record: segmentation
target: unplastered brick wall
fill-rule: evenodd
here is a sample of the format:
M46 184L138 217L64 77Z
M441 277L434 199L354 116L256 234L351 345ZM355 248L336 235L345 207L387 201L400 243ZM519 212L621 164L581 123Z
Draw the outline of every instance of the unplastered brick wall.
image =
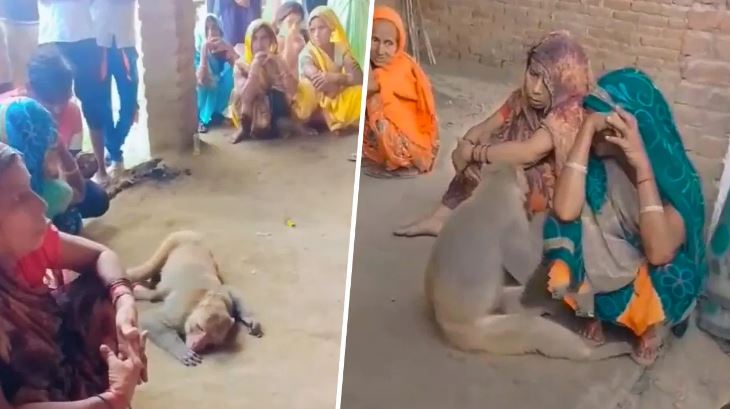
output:
M595 74L625 66L635 66L644 70L654 78L672 104L688 150L702 177L709 210L716 199L718 182L721 175L730 132L730 0L426 0L422 0L427 29L438 58L472 61L490 66L523 69L526 49L548 31L565 28L579 39L589 54Z
M150 146L153 156L170 151L181 151L190 147L197 127L197 110L195 102L194 39L195 13L194 3L189 0L139 0L139 16L141 23L141 39L145 71L144 77L147 103Z

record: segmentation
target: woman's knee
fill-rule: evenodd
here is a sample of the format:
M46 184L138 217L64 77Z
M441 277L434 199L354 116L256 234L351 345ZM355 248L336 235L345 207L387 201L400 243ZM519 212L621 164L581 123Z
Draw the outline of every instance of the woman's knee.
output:
M78 206L83 218L87 218L100 217L108 211L110 204L110 200L108 195L104 188L90 180L85 180L86 188L86 193L83 201Z

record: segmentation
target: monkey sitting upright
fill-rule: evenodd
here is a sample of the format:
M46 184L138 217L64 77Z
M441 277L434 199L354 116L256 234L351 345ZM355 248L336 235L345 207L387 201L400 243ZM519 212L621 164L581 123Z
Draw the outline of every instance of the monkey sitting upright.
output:
M164 301L160 308L142 314L141 326L148 331L150 340L188 366L195 366L203 361L200 354L223 344L237 321L248 327L250 334L259 337L263 335L260 323L247 313L241 300L230 287L224 285L219 273L218 266L211 251L205 244L202 235L191 231L181 231L170 234L148 261L127 271L128 277L134 284L134 295L137 300Z
M461 205L449 219L434 244L425 275L425 292L438 324L448 341L459 349L509 355L537 353L550 357L577 360L598 360L630 353L631 345L625 342L611 343L594 348L589 345L577 334L560 324L542 316L542 308L530 309L523 306L521 300L526 285L540 266L542 258L542 230L546 214L537 214L529 222L524 209L526 181L521 170L510 166L493 166L484 168L481 182L469 201ZM505 270L521 285L513 287L505 287Z

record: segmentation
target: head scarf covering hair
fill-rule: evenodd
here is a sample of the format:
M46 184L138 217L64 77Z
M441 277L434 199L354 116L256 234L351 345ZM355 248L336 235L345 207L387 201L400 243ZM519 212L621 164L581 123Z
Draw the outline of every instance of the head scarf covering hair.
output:
M253 37L257 31L261 29L266 30L269 34L272 43L269 52L274 53L278 53L278 44L274 28L271 24L261 19L255 19L249 26L246 33L244 43L244 61L247 65L252 63L254 55L252 45Z
M223 38L223 28L221 20L214 14L207 14L203 19L199 20L195 30L195 47L198 52L201 51L203 46L207 40L207 28L209 23L214 23L218 28L221 34L221 38Z
M397 50L390 61L386 66L374 68L373 74L379 86L379 92L385 117L394 124L396 128L407 136L410 142L419 146L428 157L428 161L423 161L431 163L433 152L438 147L436 112L434 98L430 80L418 64L405 50L407 39L406 31L401 18L395 10L386 6L375 6L373 19L387 21L394 25L398 33ZM399 95L412 95L416 97L416 116L410 107L403 104L399 99Z
M306 12L303 7L299 2L295 1L287 1L282 3L276 12L274 19L274 25L278 32L278 30L283 22L289 15L294 14L300 14L303 21L306 17Z
M45 174L45 161L47 152L56 145L58 137L56 123L51 113L39 103L31 98L17 98L2 109L5 117L0 119L4 120L5 130L5 140L1 141L16 149L23 157L26 166L31 176L31 188L39 195L43 195Z
M686 153L667 101L648 75L634 68L624 68L604 74L598 81L599 89L590 98L600 98L610 106L619 106L635 117L646 152L652 166L661 199L675 208L683 219L686 235L685 241L670 264L658 267L648 266L651 282L660 299L667 323L672 326L680 323L692 309L702 288L707 272L703 235L705 212L700 179ZM582 225L580 219L570 223L563 223L550 218L545 225L545 239L567 241L572 247L572 252L560 247L546 252L547 260L560 260L566 263L571 271L570 289L576 290L585 278L582 250ZM604 162L591 154L586 179L586 205L594 212L600 212L607 199L607 174ZM604 321L616 321L633 295L633 284L616 291L595 296L596 315ZM640 246L640 240L633 244Z
M348 50L350 50L350 45L347 39L346 32L335 12L330 8L326 6L317 6L310 14L308 22L309 26L315 18L321 18L332 31L330 42L337 44L341 44Z
M513 93L503 106L504 124L492 135L492 142L519 141L529 140L540 127L546 129L552 136L554 148L554 157L528 169L525 171L532 198L527 201L534 201L536 197L543 197L537 201L546 201L545 205L550 206L556 176L561 170L570 149L581 127L584 113L582 106L582 98L590 92L593 82L589 59L580 44L566 31L556 31L546 35L528 51L526 70L532 67L540 72L550 95L550 103L547 109L540 111L533 108L529 103L522 86Z

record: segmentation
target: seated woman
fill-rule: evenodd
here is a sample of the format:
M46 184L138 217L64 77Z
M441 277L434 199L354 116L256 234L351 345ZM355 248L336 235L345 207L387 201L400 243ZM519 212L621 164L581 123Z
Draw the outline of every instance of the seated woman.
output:
M82 238L60 233L47 223L45 202L31 189L31 180L20 153L0 142L0 229L0 315L3 319L0 328L0 343L3 347L0 356L0 407L26 409L46 408L123 409L129 406L138 382L146 380L145 335L138 332L136 307L130 284L125 278L125 271L115 253L101 245ZM80 273L79 279L53 290L43 282L47 269L70 269Z
M299 57L299 71L300 81L295 102L295 113L300 120L315 122L321 114L330 132L344 131L358 126L360 116L363 74L361 69L351 54L350 47L344 29L333 11L324 5L314 9L309 16L308 27L311 41L302 50Z
M208 14L197 26L195 40L195 64L197 75L197 98L199 133L206 133L213 123L224 121L234 83L233 76L233 66L238 57L232 46L223 39L223 30L219 19L214 14Z
M55 121L48 110L35 100L27 97L18 97L0 105L0 122L4 131L0 128L0 139L23 154L27 168L31 175L31 185L34 191L44 199L48 205L46 215L63 232L76 235L81 232L84 218L99 217L109 209L109 199L104 189L90 180L83 178L76 162L62 141L58 139L58 133Z
M235 86L231 101L231 114L234 124L238 130L231 140L232 143L237 143L255 136L269 136L278 135L287 128L282 122L291 116L291 105L296 93L297 79L286 67L284 59L279 55L275 32L271 25L259 19L251 23L247 32L244 43L244 55L235 63Z
M368 83L366 113L366 124L363 142L364 170L366 174L376 177L408 176L427 172L432 169L439 145L436 112L430 81L418 64L405 52L406 32L400 16L391 8L384 6L376 6L373 19L370 60L372 66Z
M583 116L582 99L589 91L592 81L589 61L582 47L566 32L561 31L548 34L528 52L523 84L519 89L515 90L499 110L482 122L469 129L452 154L456 174L449 185L438 208L430 215L422 220L395 231L394 235L410 237L426 235L437 236L453 209L470 197L478 184L480 175L479 170L482 163L504 163L525 167L529 188L529 195L526 204L528 213L540 212L550 207L554 180L581 125Z
M707 271L703 238L704 204L699 177L687 156L666 100L647 75L633 68L625 68L604 75L598 82L598 91L586 99L586 107L596 111L587 117L567 159L564 169L557 179L554 201L554 217L546 220L545 233L546 260L550 265L548 286L554 297L563 299L579 316L589 319L583 335L596 343L604 342L601 322L613 323L629 329L640 339L632 357L640 364L648 365L654 362L666 328L680 325L681 329L694 307Z
M286 1L277 9L273 26L277 36L277 40L279 47L279 52L283 57L286 63L287 68L298 78L298 58L301 51L309 40L307 29L303 25L305 17L305 12L303 7L298 1Z

